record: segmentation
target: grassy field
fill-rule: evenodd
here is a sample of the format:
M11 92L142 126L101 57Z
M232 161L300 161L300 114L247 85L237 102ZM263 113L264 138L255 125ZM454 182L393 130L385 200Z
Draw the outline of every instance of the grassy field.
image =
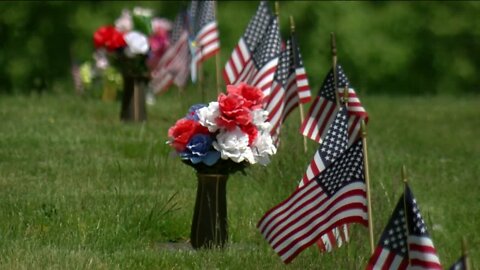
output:
M309 142L308 154L302 151L302 138L298 133L298 111L289 117L283 134L283 143L269 167L249 167L246 176L239 174L230 176L227 188L230 247L222 251L173 250L162 248L165 242L188 243L196 186L196 178L193 170L170 155L171 150L166 144L168 127L185 113L189 105L198 102L200 95L193 89L181 98L174 90L158 98L155 105L148 108L148 122L144 124L124 124L119 121L119 103L110 103L67 95L22 97L0 96L0 269L304 269L364 269L369 256L368 230L354 225L349 245L330 254L319 254L314 246L301 254L289 265L285 267L254 226L263 214L293 191L315 151L316 143ZM362 100L371 117L369 125L369 157L373 202L375 241L377 241L402 190L400 168L404 163L409 171L410 183L445 269L461 255L461 237L467 238L474 266L480 267L480 177L480 97L461 98L443 97L388 97L364 95Z

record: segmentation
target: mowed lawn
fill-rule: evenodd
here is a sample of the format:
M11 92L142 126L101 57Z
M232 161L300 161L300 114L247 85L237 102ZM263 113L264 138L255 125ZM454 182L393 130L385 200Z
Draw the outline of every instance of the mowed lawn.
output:
M157 104L148 107L148 122L141 124L126 124L119 121L120 104L69 95L19 96L0 96L0 269L364 269L370 253L367 229L358 225L352 226L351 243L330 254L321 254L313 247L300 254L290 265L285 266L256 229L256 223L266 211L287 197L293 191L316 150L316 143L309 141L307 154L303 149L303 137L298 133L299 115L297 111L290 116L284 127L281 146L268 167L254 166L247 169L247 175L237 174L230 176L227 187L230 246L224 250L200 251L168 249L165 243L188 243L196 191L196 177L194 171L172 156L170 147L165 144L168 129L176 120L184 115L190 104L198 103L202 98L195 87L181 96L174 90L157 98ZM375 238L377 242L402 191L401 166L407 167L410 184L445 269L461 255L461 238L467 240L474 267L480 268L480 96L460 97L387 97L362 94L361 98L370 115L368 127L368 142ZM207 97L213 98L216 93L207 93Z

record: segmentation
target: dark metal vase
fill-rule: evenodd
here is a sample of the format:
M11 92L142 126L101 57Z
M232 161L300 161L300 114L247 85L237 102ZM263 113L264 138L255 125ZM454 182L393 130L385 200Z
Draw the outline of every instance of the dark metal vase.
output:
M146 79L141 76L123 75L123 76L123 87L124 89L122 99L121 110L120 117L122 121L129 122L141 122L146 121L147 117L146 108L145 93Z
M227 233L227 215L226 192L226 186L228 175L214 174L201 174L197 173L198 184L197 189L197 193L193 218L191 229L191 241L192 247L196 249L203 248L222 248L226 244L228 236Z

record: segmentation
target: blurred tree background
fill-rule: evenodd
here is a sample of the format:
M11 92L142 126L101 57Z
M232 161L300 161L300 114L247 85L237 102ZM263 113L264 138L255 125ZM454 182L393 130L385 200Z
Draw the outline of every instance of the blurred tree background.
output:
M330 48L330 32L335 32L337 36L338 58L351 80L354 87L360 92L388 94L455 94L476 93L480 83L480 77L477 73L480 67L480 29L479 24L480 2L324 2L280 1L281 32L285 38L289 32L289 15L295 17L297 33L312 88L315 93L331 65ZM34 91L73 92L70 69L72 62L90 60L93 52L92 34L100 26L113 23L120 14L122 9L137 6L149 7L155 10L156 15L173 20L177 11L187 6L188 1L157 1L113 2L109 1L61 2L0 2L0 93L28 93ZM223 66L255 10L259 2L237 1L220 1L218 5L218 19L222 51L221 57Z

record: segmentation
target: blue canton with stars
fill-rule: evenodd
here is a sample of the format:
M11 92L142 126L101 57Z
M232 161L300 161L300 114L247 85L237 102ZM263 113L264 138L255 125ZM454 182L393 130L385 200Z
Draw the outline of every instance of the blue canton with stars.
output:
M359 181L364 182L363 159L363 145L361 140L358 140L333 163L329 166L317 176L314 178L328 196L332 196L343 187L353 182Z
M428 236L428 234L426 226L419 209L416 200L413 195L409 187L407 185L406 193L406 197L407 215L409 232L411 235L422 236Z
M186 23L187 11L183 10L185 11L180 11L176 17L173 25L170 38L171 42L171 44L175 44L175 43L180 37L183 31L186 30L187 26Z
M265 35L260 42L254 53L253 59L255 66L259 69L262 67L272 59L279 56L280 48L280 42L281 44L279 33L279 28L277 18L274 17L271 21Z
M288 40L285 48L280 54L279 63L276 70L274 77L274 80L278 82L283 86L285 86L287 79L288 79L291 55L290 47L291 49L290 41Z
M388 249L404 257L406 256L408 248L407 247L407 227L406 223L404 201L403 195L398 202L388 224L385 229L380 239L380 243L383 247Z
M213 1L199 1L196 14L195 16L194 33L196 36L201 29L205 26L210 23L210 22L215 21L215 2ZM192 2L196 2L198 1L194 1Z
M336 98L334 82L333 69L331 69L324 80L319 95L331 101L335 102ZM344 85L349 85L349 81L343 70L343 68L339 65L338 64L336 68L337 74L337 88L342 88L346 86Z
M325 167L327 167L339 157L348 147L348 143L349 139L348 134L348 123L347 110L345 106L342 106L338 112L333 122L329 128L324 139L319 147L318 152L323 162Z
M261 1L256 13L249 23L243 37L250 52L253 52L259 44L262 38L263 39L268 27L269 23L273 17L272 11L270 9L266 1Z
M407 245L407 239L408 235L423 236L429 236L423 219L415 199L408 185L405 190L405 194L399 200L386 228L381 236L380 243L383 247L388 249L404 257L406 256L408 250Z
M303 67L303 62L299 47L297 41L295 33L292 33L290 38L292 46L291 50L292 50L291 56L293 65L292 64L291 68L293 71L297 68Z

